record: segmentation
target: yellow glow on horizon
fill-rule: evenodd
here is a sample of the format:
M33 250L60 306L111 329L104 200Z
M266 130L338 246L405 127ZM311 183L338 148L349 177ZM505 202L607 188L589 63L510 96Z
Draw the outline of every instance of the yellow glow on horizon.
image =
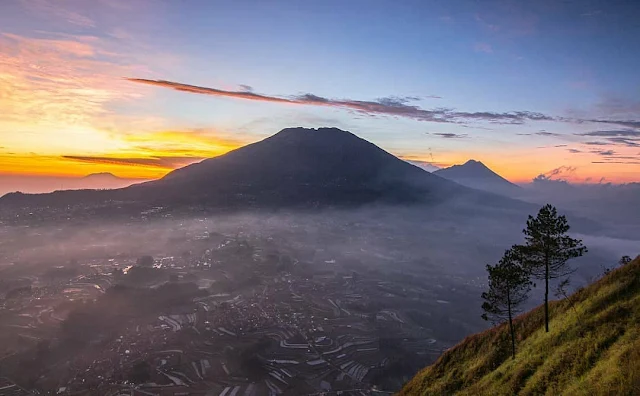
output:
M30 37L0 32L0 174L75 177L100 172L109 172L121 177L147 179L159 178L176 168L207 158L217 156L249 143L250 135L236 135L214 128L194 129L168 117L156 110L136 107L154 94L140 85L124 80L123 75L154 74L133 55L119 53L120 47L101 37L74 35L56 35L42 39L43 32ZM604 175L607 181L620 183L638 181L638 165L611 162L596 163L604 157L585 145L578 154L569 154L563 145L542 149L498 141L494 147L486 142L460 150L444 149L436 150L433 157L427 144L413 152L393 152L405 159L432 162L440 168L463 163L470 159L479 160L511 182L528 182L538 175L569 164L577 169L561 176L575 182L598 181ZM619 158L635 158L638 148L613 146ZM581 143L572 141L577 146Z
M195 131L163 131L155 133L147 133L133 134L114 139L113 144L118 150L99 152L94 151L85 155L76 155L77 150L58 155L42 154L3 154L0 150L0 174L54 176L83 176L87 174L101 172L110 172L120 177L150 179L161 177L175 169L203 159L221 155L246 143L241 141L213 134L209 131L197 130Z

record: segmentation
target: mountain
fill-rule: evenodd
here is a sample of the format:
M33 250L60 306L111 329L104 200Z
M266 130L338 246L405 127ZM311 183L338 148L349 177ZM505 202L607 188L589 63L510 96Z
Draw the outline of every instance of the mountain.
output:
M92 181L114 181L127 180L123 178L121 178L109 172L100 172L98 173L92 173L85 176L81 178L81 180Z
M109 189L122 188L137 183L145 181L141 179L122 178L109 173L96 173L85 176L79 177L66 176L68 177L56 176L50 176L0 175L0 196L12 192L20 191L24 193L39 194L52 192L58 190L99 189Z
M223 155L173 171L161 179L111 191L60 191L50 194L31 195L21 194L9 194L0 200L0 204L19 204L23 206L42 206L82 204L111 201L144 203L149 205L178 206L202 206L220 208L275 208L353 206L374 203L395 203L400 204L441 202L464 196L493 204L494 199L489 199L474 191L429 173L396 157L351 133L335 128L306 129L302 128L288 128L266 139L240 148Z
M517 342L517 354L514 360L510 357L509 334L506 324L469 337L447 351L432 365L421 371L405 386L399 395L540 395L640 395L640 255L634 261L611 272L595 283L580 290L568 298L555 302L550 306L551 318L549 334L544 332L544 314L542 306L515 319Z
M433 173L441 177L448 179L465 186L477 189L510 196L517 193L521 188L505 179L493 171L481 162L473 160L469 160L464 165L456 165L446 168L434 171Z
M76 189L83 188L83 189L92 188L111 189L127 187L133 184L142 182L145 180L122 178L108 172L102 172L100 173L93 173L80 178L77 182L75 187Z

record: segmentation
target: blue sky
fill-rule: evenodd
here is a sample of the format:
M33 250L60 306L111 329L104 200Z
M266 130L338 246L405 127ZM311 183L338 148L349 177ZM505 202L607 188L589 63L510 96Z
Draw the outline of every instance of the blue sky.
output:
M637 181L640 167L640 115L640 2L636 1L263 1L146 1L12 0L0 4L0 50L8 94L0 100L0 136L12 143L0 150L0 166L10 170L26 158L47 157L58 174L77 174L98 168L143 177L168 171L165 160L158 168L130 167L130 160L184 156L184 162L220 153L220 145L229 148L265 137L287 126L335 126L348 129L399 156L446 166L476 157L517 182L557 168L571 169L563 177L576 181ZM308 94L330 100L332 104L305 103L290 104L236 96L233 92L249 90L269 98L298 98ZM174 90L175 86L140 84L128 79L161 80L230 92L204 95ZM418 116L408 107L447 114L436 120ZM544 119L527 116L515 119L498 116L515 112L540 113ZM55 143L55 151L38 142L59 141L61 132L70 144ZM17 103L33 102L40 118L29 117L29 107ZM353 108L356 101L368 102L367 109ZM75 168L70 156L85 158ZM25 141L17 137L18 132L35 138ZM27 172L48 173L35 165ZM371 111L372 103L387 106ZM182 147L179 152L171 153L170 146ZM79 99L69 92L81 92Z

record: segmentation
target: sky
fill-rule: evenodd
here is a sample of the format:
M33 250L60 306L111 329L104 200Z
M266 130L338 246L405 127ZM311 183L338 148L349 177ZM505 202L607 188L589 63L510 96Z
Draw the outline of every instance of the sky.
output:
M350 131L407 160L444 167L476 158L513 182L526 182L541 174L578 183L622 183L640 180L640 1L564 0L502 0L304 1L6 0L0 2L0 183L11 178L13 185L46 177L77 177L105 171L126 179L153 179L184 165L221 154L293 126L316 127L333 126Z

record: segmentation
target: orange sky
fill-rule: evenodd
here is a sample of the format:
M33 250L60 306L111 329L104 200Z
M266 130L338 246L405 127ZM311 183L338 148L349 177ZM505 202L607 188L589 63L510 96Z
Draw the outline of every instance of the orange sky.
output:
M15 5L26 24L43 23L41 30L0 26L0 174L13 175L83 176L91 173L108 172L127 178L157 178L178 167L223 153L291 126L337 126L351 131L396 155L446 166L463 163L470 159L480 160L512 182L524 182L556 168L566 167L562 177L578 182L599 182L603 176L609 182L639 181L640 145L616 135L590 137L577 133L606 127L633 136L631 127L610 124L569 123L559 118L549 121L538 121L532 116L506 122L482 119L483 112L458 112L438 109L435 104L407 105L407 99L392 97L381 100L328 99L313 95L293 96L253 94L252 89L210 77L206 69L194 67L194 58L186 58L175 45L172 50L154 44L148 35L140 34L144 23L120 26L122 7L135 11L126 1L98 10L65 9L62 3L42 0L39 6ZM178 76L189 78L194 73L202 78L183 82L152 82ZM87 15L112 15L110 19L93 19ZM428 100L442 100L433 94ZM431 106L429 111L420 106Z

